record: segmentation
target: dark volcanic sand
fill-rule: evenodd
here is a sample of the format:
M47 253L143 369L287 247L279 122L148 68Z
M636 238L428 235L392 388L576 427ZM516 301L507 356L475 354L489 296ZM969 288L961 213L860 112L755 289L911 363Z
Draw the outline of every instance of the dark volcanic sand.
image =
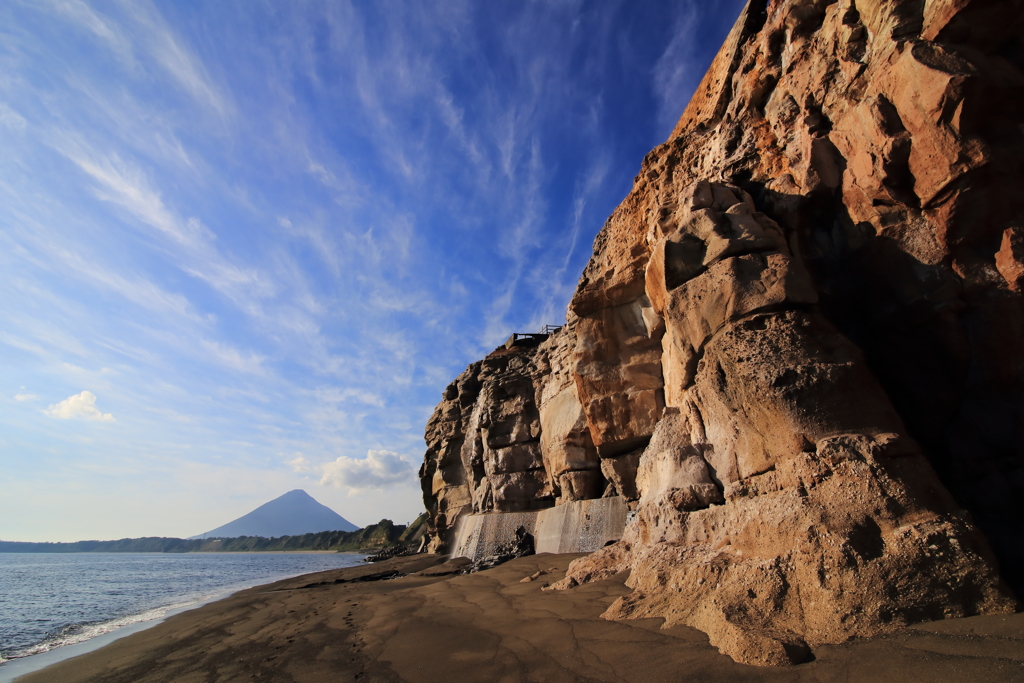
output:
M709 645L705 634L683 626L661 631L659 619L612 622L598 617L615 598L628 592L621 577L560 592L542 592L541 587L562 577L574 555L538 555L515 560L487 571L465 576L436 575L452 568L433 555L399 558L382 563L303 576L244 591L226 599L175 616L152 628L124 638L103 648L17 679L21 683L94 681L108 683L247 681L638 681L783 681L982 682L1024 681L1024 614L980 617L923 624L895 635L815 648L815 661L783 670L738 665ZM426 574L390 580L334 583L335 579L349 579L393 570ZM559 570L530 583L519 582L534 571L554 567Z

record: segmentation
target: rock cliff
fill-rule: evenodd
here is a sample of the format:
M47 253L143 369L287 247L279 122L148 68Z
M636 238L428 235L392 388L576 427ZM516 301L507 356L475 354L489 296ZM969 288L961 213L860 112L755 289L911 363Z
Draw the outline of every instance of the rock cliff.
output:
M434 550L444 551L462 514L533 509L609 495L622 495L636 513L619 542L574 562L560 590L630 568L632 593L609 607L608 618L657 617L703 629L719 649L744 663L777 665L802 661L814 645L882 633L916 621L1015 609L1009 585L1024 589L1024 167L1024 1L1009 0L752 0L743 12L668 141L648 154L629 194L600 231L561 330L537 346L503 347L470 367L448 387L426 430L428 449L421 473Z

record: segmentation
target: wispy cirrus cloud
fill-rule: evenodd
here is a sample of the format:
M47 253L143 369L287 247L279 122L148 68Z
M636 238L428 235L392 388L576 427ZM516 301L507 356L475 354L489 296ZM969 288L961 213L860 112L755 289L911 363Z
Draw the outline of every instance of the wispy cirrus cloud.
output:
M123 60L128 63L134 62L133 49L131 42L114 22L105 17L81 0L52 0L41 5L48 5L55 14L77 25L97 38L104 43Z
M262 374L266 371L263 365L266 357L253 353L245 353L238 349L216 341L204 339L200 341L203 348L223 365L232 369L242 372L256 374Z
M95 182L94 193L97 198L119 206L146 225L157 230L177 244L192 250L204 248L212 236L198 220L182 220L176 216L165 206L160 192L154 189L138 166L122 159L117 153L101 154L91 149L82 141L65 134L55 144L55 148Z
M94 193L97 198L122 208L132 217L169 240L179 257L179 267L186 273L204 281L223 295L235 301L252 314L258 314L261 309L258 300L274 294L274 284L266 274L253 267L234 263L224 256L215 245L216 235L196 217L182 218L165 205L161 192L154 188L142 170L136 165L122 159L116 153L101 154L69 135L63 135L54 147L94 181Z
M21 132L27 129L28 125L26 119L8 105L0 101L0 124L13 131Z
M219 116L224 117L232 113L233 108L229 99L213 82L201 60L169 26L155 6L146 0L142 0L124 6L138 30L139 43L178 85L197 101L215 111Z
M661 127L688 78L674 76L677 58L690 59L684 39L672 35L693 3L497 3L439 2L235 4L101 3L90 0L45 0L39 3L0 3L0 243L1 356L10 397L24 384L39 396L68 396L84 408L83 385L104 398L91 404L99 416L117 414L117 439L89 447L79 433L76 472L98 490L111 491L112 474L181 482L181 490L242 491L241 481L263 494L269 486L314 486L345 515L369 523L386 516L413 518L420 507L414 479L423 425L446 382L511 332L560 321L595 232L626 191L644 153L662 137ZM15 432L39 462L68 450L30 401L9 403L25 424L0 415L4 435ZM220 495L206 495L203 505L223 505Z
M720 12L709 12L707 7L692 0L685 0L672 8L670 40L664 47L652 70L653 89L657 100L657 124L661 138L665 138L670 134L707 69L721 42L721 38L729 29L745 3L740 0L729 0L721 3Z
M165 313L195 322L206 320L197 313L189 300L182 295L164 290L147 278L134 274L122 273L102 265L99 259L82 245L74 245L66 239L54 234L45 226L23 216L22 229L9 231L8 240L23 248L23 257L40 268L52 272L56 270L72 275L88 286L104 289L113 292L139 306L157 312Z

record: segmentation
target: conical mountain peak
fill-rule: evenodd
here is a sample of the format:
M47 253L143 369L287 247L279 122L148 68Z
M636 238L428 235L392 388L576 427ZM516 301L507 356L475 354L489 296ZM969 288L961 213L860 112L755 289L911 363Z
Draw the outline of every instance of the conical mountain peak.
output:
M258 507L251 512L229 523L192 538L253 536L272 537L329 531L353 531L359 529L334 511L320 503L302 489L294 489Z

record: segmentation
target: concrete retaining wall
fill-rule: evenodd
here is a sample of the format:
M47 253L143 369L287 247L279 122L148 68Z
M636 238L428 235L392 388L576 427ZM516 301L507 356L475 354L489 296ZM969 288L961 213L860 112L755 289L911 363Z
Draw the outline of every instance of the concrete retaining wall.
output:
M625 525L627 509L623 497L611 497L567 503L556 507L538 511L499 513L465 516L460 521L452 556L468 558L475 561L494 554L499 545L514 541L516 529L521 525L534 536L536 553L570 553L591 552L605 546L607 542L620 539Z

